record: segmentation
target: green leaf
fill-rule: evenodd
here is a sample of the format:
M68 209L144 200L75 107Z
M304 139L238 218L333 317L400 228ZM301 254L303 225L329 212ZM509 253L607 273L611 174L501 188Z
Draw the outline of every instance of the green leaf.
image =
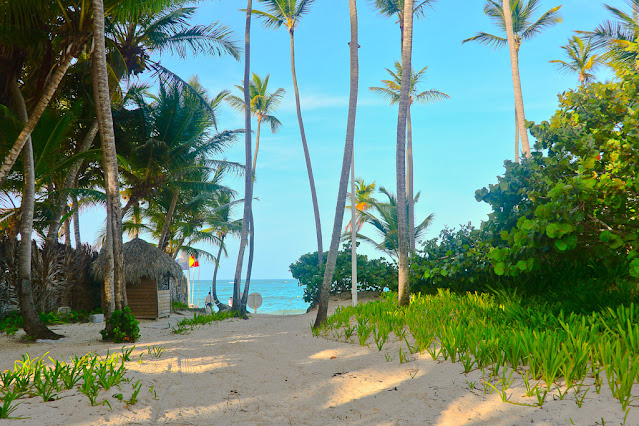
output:
M568 244L562 240L556 240L555 243L555 247L560 251L566 251L568 248Z
M494 268L496 275L500 276L504 275L505 271L505 266L503 262L499 262L501 263L496 264Z
M630 275L636 278L639 278L639 258L635 258L630 264Z
M523 260L519 260L517 263L517 267L522 271L526 271L527 269L527 262Z

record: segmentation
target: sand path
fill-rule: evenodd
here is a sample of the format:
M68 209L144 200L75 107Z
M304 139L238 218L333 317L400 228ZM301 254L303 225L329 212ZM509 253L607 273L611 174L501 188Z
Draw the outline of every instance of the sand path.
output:
M122 392L126 399L131 395L131 384L123 383L121 389L101 393L98 402L108 398L112 405L112 411L106 406L90 406L87 398L76 390L62 392L58 400L45 403L39 398L26 399L12 415L25 418L7 424L184 424L315 425L336 424L369 425L412 424L473 425L566 424L589 425L621 423L624 415L618 402L612 398L606 385L598 396L592 389L579 410L571 393L562 401L550 396L542 409L503 403L497 394L484 394L479 370L464 375L460 363L433 362L428 354L413 356L410 362L401 364L398 360L399 342L390 342L379 352L373 343L368 347L313 337L309 325L315 313L295 316L254 315L250 320L230 320L199 328L184 335L171 334L170 329L180 317L174 314L169 320L142 322L142 337L136 344L134 359L142 355L141 362L128 361L129 376L144 383L137 404L129 406L111 397L113 393ZM62 342L19 343L17 337L0 336L0 370L12 368L13 362L26 352L35 357L47 351L54 359L64 359L91 351L101 354L119 349L122 345L106 344L98 340L101 324L62 325L54 329L68 336ZM532 398L526 398L520 382L512 391L512 401L533 403ZM147 354L147 346L165 346L165 352L157 359ZM628 415L626 424L639 425L639 407Z

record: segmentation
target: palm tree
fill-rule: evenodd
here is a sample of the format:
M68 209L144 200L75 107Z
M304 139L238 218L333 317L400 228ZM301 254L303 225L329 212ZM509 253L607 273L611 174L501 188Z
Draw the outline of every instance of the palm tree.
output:
M242 226L240 236L240 243L234 278L233 297L233 310L241 314L245 311L245 306L241 306L240 289L244 254L247 243L250 224L250 219L252 216L252 197L253 181L251 173L249 173L249 166L251 163L251 152L252 148L251 135L251 118L250 75L250 33L252 12L252 0L247 0L245 31L245 62L243 83L245 127L245 157L244 204ZM246 279L245 287L249 285L249 281Z
M400 42L400 52L403 48L404 32L404 0L371 0L374 6L379 12L382 15L388 17L396 17L400 27L400 33L401 37ZM418 18L425 16L425 8L433 4L435 0L419 0L413 2L413 15Z
M383 202L375 200L372 203L370 211L362 214L365 223L370 224L375 234L374 238L360 234L356 235L359 239L370 244L379 250L390 256L396 264L399 260L398 217L398 205L396 197L384 187L380 187L380 193L386 196L387 201ZM413 236L416 240L420 239L432 222L434 215L432 213L416 226ZM419 199L419 192L414 199L416 203Z
M372 208L372 203L376 201L373 195L376 188L376 183L367 184L361 177L354 180L355 188L354 192L355 198L355 208L358 213L365 213ZM358 214L355 224L356 224L355 228L357 232L359 232L364 223L364 219L362 215ZM345 232L350 232L352 221L349 221L345 229ZM352 194L348 192L347 196L350 197ZM346 208L350 208L353 206L347 205Z
M358 28L356 0L349 0L349 9L351 28L351 39L349 44L350 52L350 89L346 136L342 166L332 235L318 303L318 312L313 327L318 328L326 321L328 307L328 299L335 270L340 238L344 215L349 178L349 174L352 164L357 106L359 77L358 34Z
M428 68L429 67L425 67L417 72L412 72L410 81L409 100L407 116L407 143L406 152L407 174L407 194L409 206L408 228L409 230L409 246L411 250L415 251L415 241L413 237L414 224L414 200L413 159L412 130L411 108L414 103L428 103L450 98L450 96L442 92L433 89L420 92L418 86ZM370 87L370 90L381 95L389 101L391 105L398 104L401 88L402 65L396 60L394 72L388 69L385 70L391 75L391 80L381 80L385 87Z
M594 72L600 63L600 57L595 53L594 55L590 40L585 44L581 38L575 36L569 40L568 44L561 47L566 53L568 57L568 61L560 60L549 61L557 65L559 70L568 73L578 73L579 83L582 87L589 84L595 80L595 75L591 72Z
M509 45L515 102L516 120L516 138L515 161L519 162L519 137L521 133L522 146L525 156L530 156L531 152L528 136L525 126L525 115L519 71L519 52L522 43L539 34L542 30L554 26L562 21L559 11L561 5L544 12L537 20L533 21L533 16L539 8L539 0L505 0L503 3L497 0L486 0L484 11L506 35L506 37L498 36L480 31L476 36L466 39L462 43L474 41L497 48ZM512 13L503 13L509 9Z
M104 6L102 0L93 0L93 12L94 46L92 62L92 77L96 112L102 147L102 156L104 177L106 186L107 204L105 260L105 308L105 313L108 319L114 310L121 310L127 305L126 290L124 279L124 260L122 248L122 221L118 167L109 87L106 56L106 45L104 29ZM113 301L110 300L110 295L113 290Z
M398 209L403 212L407 205L406 185L405 181L406 175L406 137L407 115L410 98L410 81L412 74L412 52L413 30L413 0L405 0L404 7L404 32L401 61L403 70L400 86L400 91L398 112L397 135L396 162L397 196ZM398 298L400 306L408 306L410 302L410 289L408 263L408 241L409 237L407 219L404 215L398 215Z
M593 31L577 31L590 41L594 50L603 52L599 59L606 63L619 74L623 74L637 71L637 61L639 54L639 50L630 48L639 39L639 18L638 14L639 4L639 0L626 0L626 2L632 9L632 15L612 6L604 5L613 15L616 19L616 22L610 21L605 22Z
M255 175L257 156L258 156L261 128L262 121L269 124L272 133L276 133L282 123L272 114L280 103L285 93L284 88L278 88L274 93L268 93L268 83L270 78L270 74L263 79L253 72L252 78L249 85L251 114L255 117L257 121L256 142L252 165L252 174ZM231 106L240 111L244 111L245 107L244 100L236 96L228 96L227 100ZM236 86L238 89L243 90L243 86Z
M295 67L294 33L301 17L308 13L310 7L314 0L260 0L266 6L266 11L253 11L256 15L264 20L265 27L270 28L278 28L284 25L289 33L290 37L291 59L291 70L296 103L296 108L301 137L306 163L314 212L316 229L316 235L318 247L318 264L320 268L324 265L323 256L323 248L321 226L317 197L310 156L308 149L302 116L301 111L300 99Z

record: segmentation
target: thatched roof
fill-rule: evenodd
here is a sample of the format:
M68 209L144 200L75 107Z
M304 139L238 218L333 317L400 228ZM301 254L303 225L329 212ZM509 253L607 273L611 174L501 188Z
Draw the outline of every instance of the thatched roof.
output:
M131 241L123 244L124 264L124 272L126 284L138 285L143 277L154 279L158 283L165 279L167 273L174 278L179 278L183 273L181 267L167 254L156 247L139 238L136 238ZM91 273L96 280L103 280L105 273L105 254L103 249L91 266Z

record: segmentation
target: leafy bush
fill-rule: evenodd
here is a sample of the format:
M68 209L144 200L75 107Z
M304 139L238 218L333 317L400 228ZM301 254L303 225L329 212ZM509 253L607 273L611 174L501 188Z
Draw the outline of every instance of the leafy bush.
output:
M138 322L134 317L129 307L125 307L122 311L118 310L114 311L110 319L107 320L106 325L106 329L99 332L103 335L103 340L110 340L116 343L129 342L135 342L140 336Z
M177 301L172 301L171 308L172 312L176 312L181 310L185 310L189 309L188 305L185 303L184 303Z
M382 258L369 260L367 256L357 254L358 287L361 292L366 290L381 291L388 288L397 289L397 271L396 267ZM302 255L297 261L289 266L292 276L299 281L299 285L304 287L303 300L314 305L318 299L324 272L324 267L320 269L317 264L317 252ZM351 291L351 257L350 246L344 246L343 250L338 253L334 277L331 290L331 294ZM325 252L324 259L329 255Z

